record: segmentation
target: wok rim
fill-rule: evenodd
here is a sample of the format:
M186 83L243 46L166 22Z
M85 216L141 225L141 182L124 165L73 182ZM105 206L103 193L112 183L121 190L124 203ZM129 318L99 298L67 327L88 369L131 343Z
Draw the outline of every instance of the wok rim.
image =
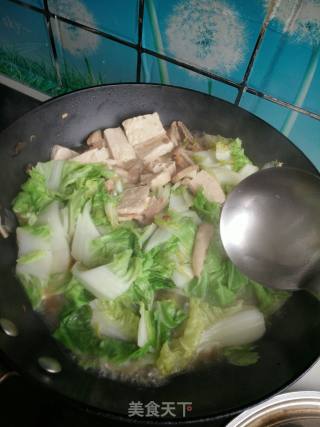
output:
M145 418L132 418L121 415L111 411L104 410L80 401L66 395L57 390L53 389L50 385L37 379L26 370L19 368L0 348L0 361L7 359L7 363L11 365L14 370L21 374L31 383L40 389L44 389L52 393L61 402L69 403L73 408L92 415L120 422L125 422L129 424L144 425L148 426L157 425L162 425L166 426L175 425L193 425L197 423L206 423L218 421L232 417L232 419L244 411L248 410L259 404L262 404L271 398L285 392L288 387L294 384L310 371L320 359L320 355L314 359L312 363L296 377L274 391L267 394L262 399L258 399L229 412L221 412L214 415L210 415L202 417L164 419L158 418L149 419Z
M275 127L263 119L242 107L226 100L197 90L177 85L172 85L157 83L147 83L125 82L116 83L96 85L78 89L62 94L53 97L43 102L38 106L23 114L8 126L2 129L0 133L1 134L9 130L22 118L27 118L27 116L32 114L52 103L58 102L61 98L70 97L75 94L89 92L95 90L101 90L110 87L133 87L131 86L140 87L158 87L171 88L202 95L206 97L228 105L231 105L237 109L239 109L244 113L253 118L259 120L279 134L284 138L298 150L300 155L311 164L316 172L320 175L320 171L312 161L293 141L283 134Z

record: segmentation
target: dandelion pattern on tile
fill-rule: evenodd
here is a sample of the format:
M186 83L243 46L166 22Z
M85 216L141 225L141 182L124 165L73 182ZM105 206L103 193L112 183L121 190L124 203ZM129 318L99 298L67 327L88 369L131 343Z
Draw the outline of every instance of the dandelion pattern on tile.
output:
M320 0L277 0L275 6L272 18L282 25L282 31L292 36L292 40L297 43L306 43L312 46L312 50L310 60L302 82L294 102L295 105L301 107L306 99L318 66L320 58ZM298 117L298 113L292 110L289 114L281 129L286 136L289 136ZM267 0L266 5L269 8L271 0Z
M82 55L89 52L95 51L99 45L100 39L95 33L85 32L79 28L72 25L65 24L63 25L59 25L60 37L61 44L65 50L74 55ZM60 0L55 2L55 5L54 9L55 13L69 11L70 15L74 16L74 19L80 22L86 22L88 26L95 28L96 24L93 16L82 2L78 0Z
M282 27L283 32L293 36L296 42L306 42L312 45L318 45L320 36L320 0L278 0L276 3L272 19L277 21ZM268 8L271 0L266 1L267 6Z
M241 21L236 10L223 1L217 0L181 0L174 8L172 13L168 19L166 29L166 34L169 44L169 48L173 55L184 59L190 63L221 74L228 74L240 65L244 58L246 47L246 34L244 25Z

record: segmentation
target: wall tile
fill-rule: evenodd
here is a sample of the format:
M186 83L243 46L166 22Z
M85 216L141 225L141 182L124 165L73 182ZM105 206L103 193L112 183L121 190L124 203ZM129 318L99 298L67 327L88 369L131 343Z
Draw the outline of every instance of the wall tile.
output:
M238 81L242 80L249 59L263 21L264 11L261 1L257 0L166 0L145 0L145 7L144 44L147 48L181 60L193 65L228 77Z
M63 85L69 90L105 83L131 82L136 80L136 69L137 55L135 50L123 45L109 40L75 26L71 25L52 19L52 26L57 47L59 61Z
M8 75L14 79L21 81L35 88L48 93L55 93L59 90L52 58L50 44L45 21L42 14L17 5L6 0L0 1L0 72Z
M311 111L320 113L320 92L319 88L320 70L320 2L305 0L301 2L290 2L286 0L282 1L267 32L257 56L249 81L250 85L262 91ZM296 8L300 3L300 9Z
M41 0L24 0L24 2L29 4L35 6L42 8L43 8L43 1Z
M306 116L300 113L296 113L286 108L269 101L257 97L248 93L243 95L240 106L246 109L264 120L282 132L282 130L289 117L294 118L292 128L288 136L288 137L297 147L301 149L316 167L320 170L320 121L314 119Z
M189 88L210 94L229 101L234 102L238 93L237 89L188 70L166 61L160 60L150 55L144 54L142 57L142 81L150 83L161 83L174 85Z
M138 26L138 0L52 0L48 0L49 7L52 12L75 21L100 30L107 32L124 39L133 42L137 42Z

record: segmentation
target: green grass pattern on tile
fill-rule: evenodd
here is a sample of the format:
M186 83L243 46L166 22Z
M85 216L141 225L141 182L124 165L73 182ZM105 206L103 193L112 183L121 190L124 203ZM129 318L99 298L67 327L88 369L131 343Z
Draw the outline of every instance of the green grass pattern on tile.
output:
M95 85L102 83L102 78L100 74L95 77L88 59L84 57L86 72L83 73L71 66L64 63L61 73L61 78L62 86L59 85L54 67L50 67L42 61L32 60L15 51L0 46L0 72L8 76L13 79L23 83L31 87L47 94L53 96L69 92L73 90Z

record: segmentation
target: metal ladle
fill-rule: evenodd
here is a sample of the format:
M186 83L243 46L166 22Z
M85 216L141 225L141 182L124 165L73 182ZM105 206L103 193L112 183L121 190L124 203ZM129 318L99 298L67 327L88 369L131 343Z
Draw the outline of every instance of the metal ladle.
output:
M232 262L245 274L250 278L271 288L294 290L305 288L319 292L320 288L320 178L304 171L286 167L279 167L262 170L250 176L244 180L230 193L223 207L220 222L220 232L223 245Z

